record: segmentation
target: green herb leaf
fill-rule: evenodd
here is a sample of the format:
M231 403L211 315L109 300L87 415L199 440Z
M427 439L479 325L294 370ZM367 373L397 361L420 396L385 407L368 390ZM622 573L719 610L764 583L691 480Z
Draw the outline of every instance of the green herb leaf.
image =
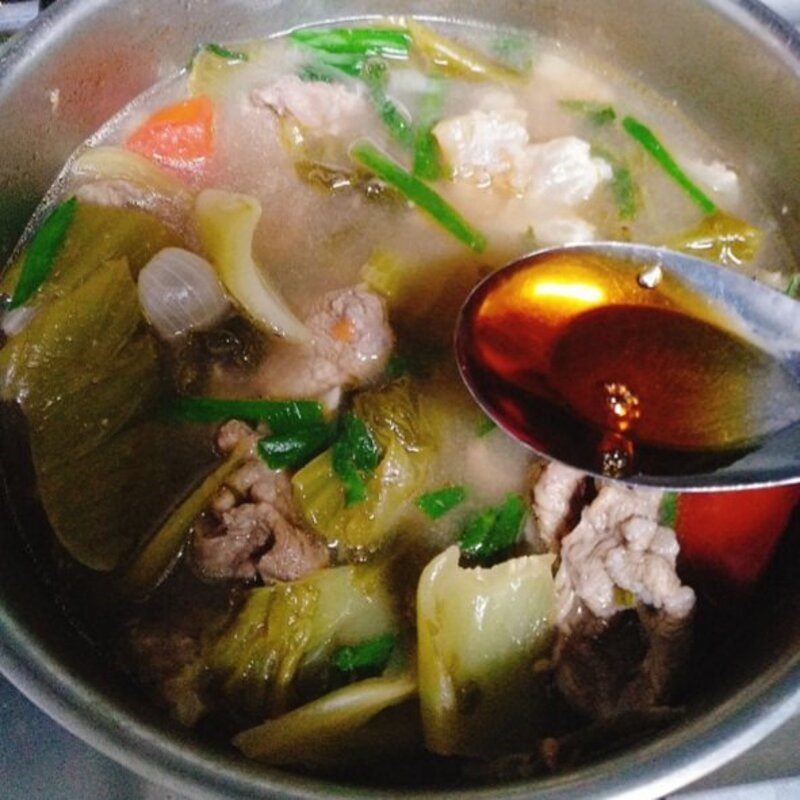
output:
M718 209L714 203L697 185L693 183L650 129L638 120L630 116L626 116L622 121L622 125L625 131L645 149L656 161L661 167L687 194L702 210L706 214L713 214Z
M476 426L475 433L479 438L484 436L496 429L497 425L493 420L488 417L484 416L478 423Z
M222 399L201 397L178 397L165 410L164 415L169 418L192 423L217 423L235 419L265 422L273 435L287 434L325 423L322 406L318 402L305 400L291 401Z
M258 444L258 452L271 469L281 469L298 467L304 465L319 453L330 445L335 435L335 425L316 425L297 431L269 436L260 440Z
M519 537L525 513L525 503L519 495L509 494L501 505L487 508L473 515L467 523L460 538L459 543L462 555L470 561L485 566L489 566L501 559L516 543Z
M670 492L666 492L663 497L659 508L658 519L660 525L674 529L676 523L678 494Z
M558 104L564 109L585 115L592 124L599 127L611 123L616 119L616 113L613 107L608 104L595 101L581 100L563 100Z
M381 451L366 423L362 419L351 412L343 417L339 436L333 446L332 453L332 462L334 471L344 485L345 493L345 505L349 506L366 499L366 479L372 475L380 460Z
M397 637L393 634L387 633L365 641L357 645L341 647L333 653L331 660L333 667L344 673L359 673L359 677L368 677L363 672L368 672L374 675L380 674L386 666L397 644Z
M384 181L398 190L410 201L416 204L456 238L476 252L482 252L486 247L486 237L474 228L451 206L438 194L385 155L368 142L360 142L351 149L351 156L355 161L368 169Z
M800 273L795 273L790 280L785 291L788 296L796 299L800 297Z
M77 206L77 198L72 197L52 211L36 233L27 249L21 273L8 307L12 309L17 308L27 301L47 278L74 218Z
M447 487L421 495L416 502L417 507L431 519L435 520L440 518L464 501L467 495L467 489L463 486L457 485Z

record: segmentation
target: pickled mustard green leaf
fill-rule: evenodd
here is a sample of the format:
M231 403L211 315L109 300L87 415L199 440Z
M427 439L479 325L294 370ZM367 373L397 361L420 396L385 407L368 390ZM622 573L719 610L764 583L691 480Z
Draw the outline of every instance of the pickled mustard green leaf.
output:
M555 595L552 568L554 555L530 556L512 559L489 569L459 567L460 551L455 545L429 562L420 579L417 596L418 676L425 739L428 749L437 754L488 757L519 751L521 742L535 742L543 730L544 683L532 665L547 654L551 645L555 612Z
M318 695L326 692L331 656L339 648L398 631L398 619L387 583L385 568L379 565L358 565L324 569L295 582L254 589L248 593L246 602L224 630L208 644L205 659L213 683L242 718L256 722L285 713L309 697L300 696L308 692Z
M170 511L176 496L183 496L213 463L214 458L209 437L198 437L197 432L189 427L142 421L102 442L94 449L44 474L37 474L42 503L55 533L68 552L79 562L95 570L108 572L124 562L124 558L152 534Z
M74 216L46 281L29 301L28 305L39 305L67 295L105 263L122 258L126 259L133 278L157 252L167 247L181 245L179 238L154 216L139 210L108 207L88 204L78 201ZM10 294L13 289L14 273L19 274L17 267L8 271L0 282L0 291Z
M719 211L704 218L696 228L681 235L668 243L677 250L727 266L735 267L754 258L760 244L762 236L761 231L744 221L724 212Z
M298 505L308 523L330 543L339 545L345 555L376 551L395 533L395 525L421 488L433 455L433 434L416 388L408 378L402 378L380 389L361 393L354 399L354 413L365 423L380 448L381 456L370 478L363 475L364 500L347 506L345 489L334 468L332 450L325 451L297 473L292 480Z
M0 353L0 392L5 400L19 401L28 421L35 465L39 475L51 472L90 451L120 430L132 419L154 405L159 389L159 372L155 346L151 337L145 333L136 290L126 260L117 260L104 265L70 294L43 307L24 330L8 342Z
M57 206L45 220L31 241L23 260L21 272L9 305L11 309L16 308L25 303L46 279L52 268L55 260L74 218L78 199L74 197Z
M503 63L497 62L473 48L449 38L416 20L408 19L408 27L414 49L435 73L447 77L481 81L486 80L500 82L518 81L521 76L519 72Z
M242 732L234 738L234 744L248 757L272 764L302 764L310 766L328 766L364 761L382 755L397 756L413 748L419 740L418 726L413 716L403 719L395 715L383 725L375 718L414 698L417 684L409 675L366 679L330 693L289 713Z

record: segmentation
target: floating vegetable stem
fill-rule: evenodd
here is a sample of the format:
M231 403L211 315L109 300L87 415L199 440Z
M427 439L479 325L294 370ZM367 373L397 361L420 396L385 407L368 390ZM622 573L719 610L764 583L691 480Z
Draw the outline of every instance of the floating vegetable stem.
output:
M310 335L307 328L301 323L270 284L263 270L257 266L252 256L253 236L261 215L261 207L257 200L249 196L220 190L207 189L198 196L195 208L196 225L205 252L216 268L227 290L258 326L266 331L295 342L307 341Z
M355 160L402 193L406 198L428 213L437 222L459 240L477 252L482 252L486 247L486 237L474 228L451 206L438 194L367 142L360 142L351 149L351 155Z
M413 40L413 44L427 62L445 77L460 78L471 80L490 80L504 82L519 80L521 74L507 66L492 60L483 54L443 35L414 19L409 19L407 26Z
M630 116L626 116L622 121L622 125L625 131L641 145L656 161L669 176L673 179L706 214L713 214L717 208L713 201L695 184L688 177L651 130L638 120Z
M50 214L36 233L25 254L21 273L8 307L12 309L18 308L29 299L49 275L75 216L77 205L77 199L73 197L59 206Z

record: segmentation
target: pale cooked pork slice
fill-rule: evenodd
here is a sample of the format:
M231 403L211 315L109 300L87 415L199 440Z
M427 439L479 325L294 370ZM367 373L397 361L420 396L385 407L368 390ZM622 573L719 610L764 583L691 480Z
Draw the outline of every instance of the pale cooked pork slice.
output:
M366 384L380 376L385 369L394 344L394 340L383 300L365 288L360 286L327 293L314 305L305 322L312 335L310 344L278 343L268 355L254 378L254 385L262 396L283 398L298 398L319 397L337 388L352 388Z
M331 135L340 135L349 125L353 118L365 112L367 106L363 95L359 90L346 87L339 83L329 83L318 81L304 81L294 75L287 75L278 79L266 87L255 89L251 94L251 102L258 107L269 108L279 115L290 114L302 125L307 128L320 130Z

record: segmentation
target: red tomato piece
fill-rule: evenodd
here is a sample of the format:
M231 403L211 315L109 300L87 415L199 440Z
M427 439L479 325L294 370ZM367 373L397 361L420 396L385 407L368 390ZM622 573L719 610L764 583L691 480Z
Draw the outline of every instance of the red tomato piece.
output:
M751 490L709 493L692 493L680 495L677 501L675 528L681 551L681 556L687 566L741 586L752 584L760 578L766 568L800 498L800 485Z
M214 104L208 96L201 95L161 109L148 118L129 138L126 143L127 148L144 156L164 167L174 171L195 173L203 168L214 154Z

